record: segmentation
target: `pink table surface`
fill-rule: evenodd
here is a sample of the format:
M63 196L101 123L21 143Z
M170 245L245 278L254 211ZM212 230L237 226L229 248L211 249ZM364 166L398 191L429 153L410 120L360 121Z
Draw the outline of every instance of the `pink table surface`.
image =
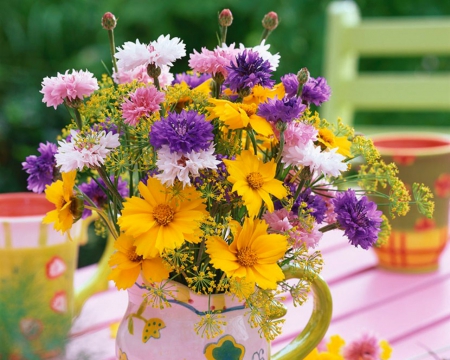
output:
M439 270L431 273L423 274L406 274L391 272L378 268L376 256L371 250L367 251L351 246L338 230L326 234L322 240L321 247L324 260L324 267L321 275L329 284L333 300L333 318L326 337L338 334L348 341L354 339L364 331L370 331L389 341L393 349L391 360L413 360L438 359L429 353L430 349L442 359L450 357L450 245L446 248L440 260ZM67 360L79 359L86 355L91 360L115 360L113 329L120 320L127 306L127 292L117 291L111 283L110 289L95 295L86 302L80 315L74 322L67 350ZM312 307L311 298L303 306L295 308L287 302L288 311L282 334L271 344L274 353L292 340L308 320ZM78 286L94 272L95 265L77 270L76 285Z

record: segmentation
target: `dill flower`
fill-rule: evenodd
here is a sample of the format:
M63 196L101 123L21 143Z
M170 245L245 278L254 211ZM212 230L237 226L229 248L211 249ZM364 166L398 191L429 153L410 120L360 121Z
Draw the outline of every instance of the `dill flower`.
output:
M264 163L255 155L250 151L246 150L239 155L237 155L235 160L223 159L224 162L230 175L228 179L233 185L232 191L238 193L242 198L247 208L248 214L252 217L258 215L262 204L264 202L269 212L274 211L274 205L270 195L272 195L279 199L287 196L287 191L280 180L275 179L276 168L276 164L272 159L270 162Z
M76 171L66 173L62 172L62 180L58 180L50 185L47 185L45 192L46 198L47 200L55 205L56 209L47 213L43 220L44 224L54 223L54 229L63 233L71 229L73 223L80 218L82 211L82 201L76 197L73 189L75 184Z
M114 281L118 289L126 289L132 286L135 282L141 273L145 280L153 282L159 282L168 278L169 272L165 266L161 258L158 256L151 258L144 258L143 256L136 253L136 249L133 238L124 234L122 234L115 240L114 247L117 251L111 255L108 264L113 268L108 278L109 279Z
M46 141L46 144L40 143L38 150L41 155L38 156L34 155L27 156L24 163L22 161L22 167L29 175L27 179L27 189L37 193L42 193L47 185L50 185L53 181L57 172L55 155L57 152L57 145Z
M186 241L196 241L194 234L199 227L199 223L206 214L206 208L200 194L193 188L188 186L183 189L175 187L167 189L157 178L149 178L145 186L141 181L138 186L139 192L142 198L134 196L126 199L123 205L122 216L117 220L122 231L135 239L136 253L147 258L151 258L163 253L166 249L174 249L179 247Z
M211 262L215 268L224 271L228 277L245 278L245 281L256 282L260 288L267 289L275 289L278 282L284 279L284 275L277 263L284 255L287 249L287 240L284 235L267 233L268 225L264 220L246 218L242 227L237 232L234 237L233 241L230 245L224 240L217 236L210 237L206 242L206 251L210 256Z

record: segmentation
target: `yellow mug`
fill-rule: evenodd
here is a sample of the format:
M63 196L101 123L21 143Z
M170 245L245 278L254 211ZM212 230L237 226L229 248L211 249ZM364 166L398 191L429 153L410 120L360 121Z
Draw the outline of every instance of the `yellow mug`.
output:
M62 356L74 316L78 315L84 302L94 293L106 289L108 285L107 277L109 270L107 263L109 256L112 252L113 241L109 239L96 273L78 292L74 291L74 275L78 258L78 245L87 239L87 230L90 220L77 222L71 230L72 240L53 229L53 225L42 224L42 220L47 212L54 209L54 205L48 202L44 195L31 193L0 193L0 359L58 359Z

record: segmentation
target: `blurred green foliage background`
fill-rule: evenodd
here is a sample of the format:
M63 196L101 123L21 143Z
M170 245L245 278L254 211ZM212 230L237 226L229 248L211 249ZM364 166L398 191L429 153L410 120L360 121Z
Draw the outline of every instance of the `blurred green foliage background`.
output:
M217 13L224 8L230 8L235 18L228 32L228 42L242 43L249 47L258 44L262 30L261 21L264 15L270 11L278 12L280 24L268 39L273 53L280 52L282 62L275 75L277 81L283 73L296 72L302 67L308 67L313 77L321 76L325 23L325 10L330 0L218 0L214 1L196 0L128 0L31 0L9 1L1 0L0 8L0 192L26 191L26 175L22 170L21 163L29 154L36 154L39 142L54 141L60 130L70 119L63 105L56 110L44 106L40 92L42 79L47 76L51 77L70 69L88 69L99 78L104 71L103 61L110 68L110 58L107 32L100 25L101 16L108 11L114 13L119 20L115 30L116 46L120 46L126 41L135 41L136 37L142 42L148 42L163 34L179 37L185 42L188 54L203 47L214 48L217 43ZM439 0L356 0L363 17L398 16L435 16L450 15L450 2ZM359 66L364 70L396 70L439 71L450 69L450 60L431 56L424 58L398 59L364 59ZM449 123L448 114L392 114L380 113L376 114L357 114L356 123L371 124L429 124L444 125ZM187 70L188 56L175 64L174 71L181 72Z

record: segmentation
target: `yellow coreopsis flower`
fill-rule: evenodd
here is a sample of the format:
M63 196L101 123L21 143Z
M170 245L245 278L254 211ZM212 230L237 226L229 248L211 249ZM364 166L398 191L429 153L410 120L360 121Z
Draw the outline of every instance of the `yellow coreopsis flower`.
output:
M145 280L155 282L159 282L169 277L169 271L164 265L162 259L158 256L151 258L144 258L143 256L136 253L136 248L133 238L122 233L116 240L114 246L117 251L110 257L109 265L113 268L108 278L110 280L114 281L118 289L127 289L133 285L141 272Z
M46 198L47 200L55 205L56 209L47 213L43 220L44 224L54 223L54 229L63 233L71 229L74 222L80 218L82 211L82 202L76 198L73 189L75 184L76 172L75 170L67 173L62 173L62 180L58 180L50 185L47 185L45 192Z
M321 143L329 149L338 148L337 153L347 157L351 156L350 148L352 143L344 136L338 137L333 134L333 132L325 128L321 128L323 129L319 129L318 140Z
M264 86L258 85L254 86L251 94L245 97L242 102L245 104L249 104L253 103L257 105L265 102L269 99L276 97L281 100L285 95L285 91L284 87L282 83L276 85L272 88L262 87Z
M157 178L149 178L146 185L141 182L138 186L142 198L134 196L125 200L122 215L117 221L122 231L135 239L136 252L146 258L151 258L163 253L165 249L175 249L181 246L185 240L192 242L198 241L195 237L199 228L199 223L207 213L206 208L200 193L190 186L184 188L176 187L167 188Z
M245 129L248 125L258 133L264 136L269 136L274 134L271 126L267 120L261 117L256 114L258 106L254 103L249 104L235 103L226 100L214 99L209 99L210 103L216 106L208 107L206 108L210 114L206 119L211 120L218 117L230 129Z
M211 261L214 267L223 271L228 277L245 278L245 282L254 282L264 289L275 289L278 282L284 280L284 275L281 269L277 263L284 255L287 249L288 244L287 239L283 234L267 234L268 225L264 220L256 219L246 218L242 227L237 232L231 245L218 236L210 237L206 242L206 252L210 255Z
M237 155L235 160L223 160L227 168L229 175L227 179L233 184L232 191L236 191L242 198L250 216L257 216L260 210L263 200L266 205L269 212L274 212L274 207L271 195L279 199L287 196L287 191L280 180L275 179L276 168L276 164L272 159L270 162L264 163L255 155L250 150L245 150L239 155Z

